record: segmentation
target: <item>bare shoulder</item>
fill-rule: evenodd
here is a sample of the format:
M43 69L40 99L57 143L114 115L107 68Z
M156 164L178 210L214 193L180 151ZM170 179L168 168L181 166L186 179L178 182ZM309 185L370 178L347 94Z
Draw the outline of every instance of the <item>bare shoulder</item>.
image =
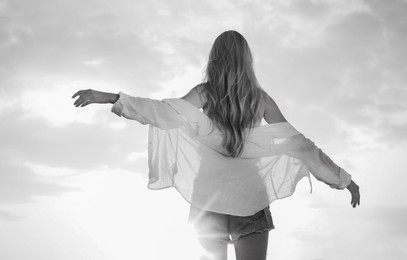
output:
M268 124L283 122L287 122L285 118L282 114L278 106L274 100L275 99L272 99L268 93L263 90L262 93L264 105L264 113L263 117Z
M204 106L204 100L202 92L204 85L203 83L192 88L185 96L184 96L180 98L186 101L187 101L196 107L200 109L201 108Z

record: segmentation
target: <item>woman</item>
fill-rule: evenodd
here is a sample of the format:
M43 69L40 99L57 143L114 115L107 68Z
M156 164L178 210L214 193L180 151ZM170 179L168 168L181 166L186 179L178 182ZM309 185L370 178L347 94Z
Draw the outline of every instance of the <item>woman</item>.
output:
M237 260L266 259L267 252L268 232L274 228L269 207L272 200L284 198L292 194L298 181L311 173L319 180L337 189L347 188L351 194L351 206L360 205L359 187L351 180L351 176L337 165L308 139L303 136L288 123L271 97L259 87L253 68L253 60L248 44L242 35L235 31L226 31L217 37L210 52L205 81L180 99L168 99L161 101L129 96L123 93L115 94L91 90L80 90L73 97L80 96L73 105L83 107L93 103L113 103L112 113L150 125L149 142L149 155L150 177L149 188L156 189L175 187L191 205L189 220L195 224L198 234L199 240L206 252L202 259L227 259L227 243L234 243ZM263 118L269 125L259 126Z

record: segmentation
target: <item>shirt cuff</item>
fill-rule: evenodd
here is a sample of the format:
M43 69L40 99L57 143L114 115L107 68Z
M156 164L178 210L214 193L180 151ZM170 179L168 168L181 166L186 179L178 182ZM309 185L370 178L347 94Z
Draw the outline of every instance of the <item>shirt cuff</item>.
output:
M123 110L124 106L123 101L128 95L124 93L120 92L117 94L119 95L119 99L114 103L111 109L111 113L112 112L121 117L123 113Z
M330 185L331 188L340 189L345 189L351 182L351 175L341 168L340 167L339 177L339 181L338 185Z

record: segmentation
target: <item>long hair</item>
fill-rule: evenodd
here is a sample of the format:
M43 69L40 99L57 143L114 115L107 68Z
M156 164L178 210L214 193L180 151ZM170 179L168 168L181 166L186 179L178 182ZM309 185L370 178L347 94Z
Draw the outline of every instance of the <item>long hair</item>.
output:
M247 42L241 34L235 31L225 31L217 37L211 49L205 75L206 84L202 91L206 101L203 109L215 125L219 128L223 135L223 141L222 145L230 157L237 157L242 153L246 136L246 129L253 127L257 119L261 98L261 89L256 78L253 66L253 60L251 52Z

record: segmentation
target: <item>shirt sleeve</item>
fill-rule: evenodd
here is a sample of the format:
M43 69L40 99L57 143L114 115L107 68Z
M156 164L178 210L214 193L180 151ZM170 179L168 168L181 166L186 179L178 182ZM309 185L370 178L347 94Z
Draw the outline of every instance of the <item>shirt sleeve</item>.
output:
M110 111L121 117L132 120L135 120L142 124L147 124L155 126L165 130L166 129L173 129L179 127L183 125L184 121L183 117L178 113L170 106L166 103L162 101L146 98L137 97L131 96L122 92L119 92L119 98L113 105Z
M344 189L350 184L351 180L351 175L332 161L327 155L310 140L303 135L300 134L293 137L292 136L294 144L287 154L300 159L304 163L306 167L310 172L316 179L325 183L331 187L337 189Z

